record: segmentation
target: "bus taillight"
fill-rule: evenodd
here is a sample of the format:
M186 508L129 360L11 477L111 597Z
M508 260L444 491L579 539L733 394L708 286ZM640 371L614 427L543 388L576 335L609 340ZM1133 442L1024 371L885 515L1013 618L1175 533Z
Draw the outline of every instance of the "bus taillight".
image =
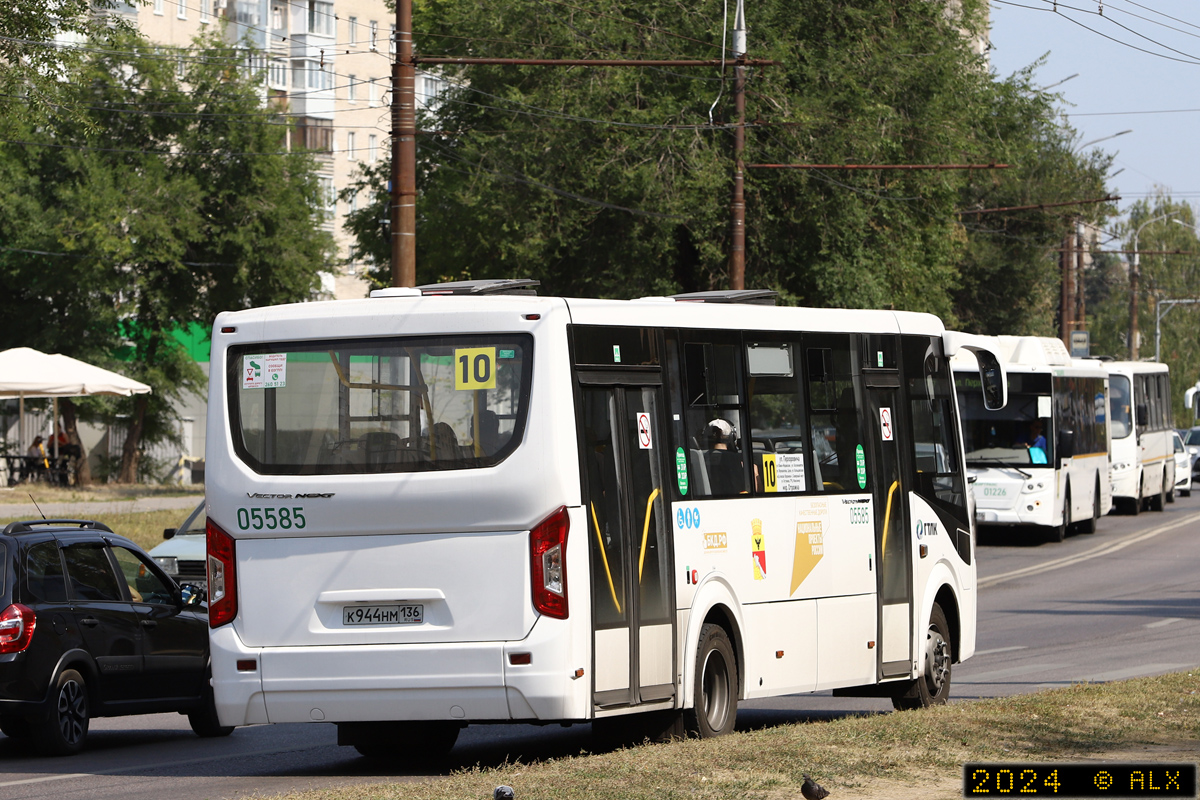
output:
M235 541L209 518L206 527L209 604L208 610L210 627L215 628L231 622L237 614L237 608Z
M565 551L569 526L569 519L566 507L562 506L532 529L530 535L533 605L539 613L559 619L567 619L568 613L567 578L565 566Z

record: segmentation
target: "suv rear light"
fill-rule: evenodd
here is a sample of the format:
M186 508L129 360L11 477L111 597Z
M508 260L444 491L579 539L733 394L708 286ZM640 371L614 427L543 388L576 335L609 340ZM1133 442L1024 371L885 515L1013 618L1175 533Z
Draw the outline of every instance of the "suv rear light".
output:
M565 620L568 616L567 578L565 566L565 551L569 526L569 519L566 507L562 506L531 530L530 537L533 604L538 613Z
M215 628L231 622L237 615L237 601L235 541L209 518L206 523L207 567L209 602L208 612L210 628Z
M36 615L32 609L22 604L11 604L0 615L0 654L8 654L21 652L29 646L36 626Z

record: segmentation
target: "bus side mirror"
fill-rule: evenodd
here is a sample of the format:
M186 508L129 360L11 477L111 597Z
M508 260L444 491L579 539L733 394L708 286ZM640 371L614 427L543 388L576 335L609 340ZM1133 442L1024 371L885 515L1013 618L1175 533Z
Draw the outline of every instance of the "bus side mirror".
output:
M1074 457L1075 453L1075 448L1074 431L1069 429L1061 429L1058 435L1058 457L1061 459Z
M985 409L992 411L1003 409L1007 403L1007 388L1004 373L996 356L988 350L976 350L975 354L978 362Z

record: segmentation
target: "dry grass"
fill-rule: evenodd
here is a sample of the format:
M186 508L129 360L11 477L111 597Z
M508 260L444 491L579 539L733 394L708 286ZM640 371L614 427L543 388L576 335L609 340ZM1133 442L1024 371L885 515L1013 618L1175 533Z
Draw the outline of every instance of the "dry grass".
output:
M895 800L961 797L961 765L967 761L1063 761L1087 758L1146 758L1163 761L1195 761L1200 754L1200 669L1196 671L1103 685L1081 685L1032 695L955 704L933 709L783 726L732 735L718 740L676 742L497 768L474 768L418 783L378 784L280 795L288 800L461 800L489 798L496 784L511 784L520 800L642 800L755 798L789 800L799 797L802 774L807 772L831 790L831 798L891 798Z
M147 551L163 541L163 529L170 527L177 527L190 514L191 509L176 509L146 512L130 513L107 512L89 515L89 518L105 524L114 532L130 539ZM12 521L28 519L29 517L0 516L0 528Z
M60 487L38 482L20 484L14 487L0 488L0 508L7 504L29 504L31 495L38 504L56 503L129 501L149 497L169 497L197 495L197 502L204 492L204 485L103 484L90 487Z

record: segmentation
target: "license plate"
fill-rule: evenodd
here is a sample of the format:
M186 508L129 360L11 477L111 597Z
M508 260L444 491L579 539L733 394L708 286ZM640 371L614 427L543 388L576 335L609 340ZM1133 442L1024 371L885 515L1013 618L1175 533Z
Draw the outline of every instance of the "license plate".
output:
M423 620L423 604L405 604L403 605L374 605L344 606L343 611L343 625L382 625L421 624Z

